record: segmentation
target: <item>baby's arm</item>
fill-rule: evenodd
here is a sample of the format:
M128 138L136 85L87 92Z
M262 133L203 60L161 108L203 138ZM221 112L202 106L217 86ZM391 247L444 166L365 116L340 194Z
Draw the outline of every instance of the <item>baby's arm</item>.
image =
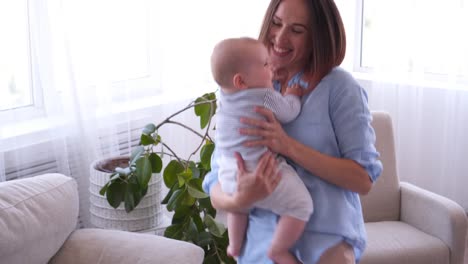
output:
M295 119L299 115L301 108L301 102L299 93L302 94L302 91L298 91L301 89L299 85L296 84L288 88L284 96L280 93L276 91L271 90L266 94L264 103L264 107L270 110L274 113L276 118L279 122L283 124L288 123Z

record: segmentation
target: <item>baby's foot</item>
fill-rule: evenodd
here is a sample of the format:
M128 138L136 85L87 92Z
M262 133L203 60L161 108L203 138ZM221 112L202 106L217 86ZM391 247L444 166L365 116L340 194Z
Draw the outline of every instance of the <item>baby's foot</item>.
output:
M238 257L240 253L238 247L237 249L230 244L227 249L227 255L231 257L236 258Z

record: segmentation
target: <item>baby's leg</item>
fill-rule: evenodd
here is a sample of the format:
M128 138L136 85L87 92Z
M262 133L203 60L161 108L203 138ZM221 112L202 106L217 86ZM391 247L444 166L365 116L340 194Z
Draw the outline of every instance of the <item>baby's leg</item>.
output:
M289 216L283 215L280 219L276 230L273 239L272 244L268 253L269 258L278 264L296 264L300 263L289 251L300 237L305 227L306 222Z
M229 240L229 245L227 249L227 254L230 256L235 257L239 256L241 248L243 244L247 226L248 220L248 214L236 213L227 213L227 220Z

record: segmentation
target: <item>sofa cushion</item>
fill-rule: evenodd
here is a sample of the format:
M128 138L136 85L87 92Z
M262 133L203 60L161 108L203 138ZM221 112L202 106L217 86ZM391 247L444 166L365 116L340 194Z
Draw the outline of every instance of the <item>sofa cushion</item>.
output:
M21 264L47 263L62 245L69 235L76 227L78 216L78 196L76 183L72 178L59 174L44 174L44 175L23 179L4 182L0 183L0 263Z
M360 264L373 264L377 263L382 264L445 264L450 263L450 254L448 246L439 239L429 235L403 222L393 221L383 221L385 222L367 223L365 224L368 235L368 243L367 248L361 260Z
M108 264L125 264L129 263L148 264L156 263L173 264L199 264L203 263L204 253L203 249L193 244L150 234L133 233L124 231L97 229L80 229L73 232L62 248L51 261L50 264L87 264L91 263Z

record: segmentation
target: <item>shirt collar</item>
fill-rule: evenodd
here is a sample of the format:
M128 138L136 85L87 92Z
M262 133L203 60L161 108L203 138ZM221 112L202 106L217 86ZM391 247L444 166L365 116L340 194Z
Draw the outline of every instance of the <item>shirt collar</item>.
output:
M299 84L303 89L307 89L308 87L308 82L305 81L300 78L303 76L303 71L301 71L297 73L288 81L288 87L293 85L295 84ZM275 80L274 82L273 80L273 86L276 91L280 92L281 90L281 84L279 81Z

